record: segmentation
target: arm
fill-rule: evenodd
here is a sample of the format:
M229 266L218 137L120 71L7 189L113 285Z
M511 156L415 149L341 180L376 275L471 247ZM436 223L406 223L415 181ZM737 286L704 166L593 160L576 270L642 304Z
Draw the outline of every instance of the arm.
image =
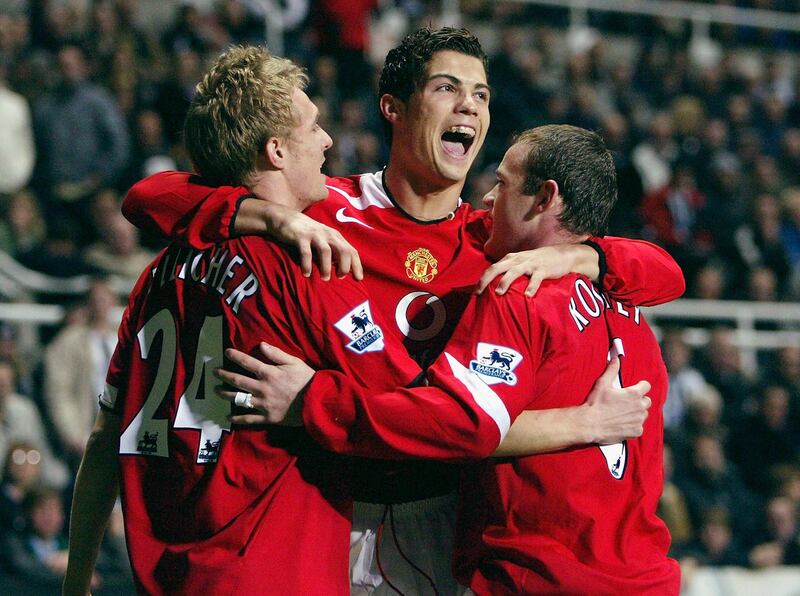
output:
M603 374L596 382L586 402L582 406L545 410L525 410L518 416L502 443L492 455L498 457L531 455L555 451L578 445L595 444L611 444L627 439L641 436L651 403L646 394L650 387L648 382L642 381L630 387L616 388L613 383L619 372L619 358L611 360Z
M624 303L640 306L652 306L668 302L681 296L686 290L685 282L681 268L667 252L654 244L641 240L605 236L601 238L592 238L605 255L606 270L600 281L601 287L608 292L614 299Z
M611 385L618 371L618 363L611 364L593 390L588 401L579 407L525 413L509 432L508 427L517 410L507 407L503 400L474 373L460 363L470 361L474 342L467 342L469 349L464 353L463 343L453 349L458 357L445 353L433 367L431 377L437 386L394 390L382 393L365 386L351 375L329 370L316 373L301 361L272 348L262 351L267 360L279 364L271 366L240 352L230 351L227 356L254 375L256 379L243 379L222 370L222 379L253 394L253 404L274 422L282 419L301 391L304 396L303 420L310 434L324 447L342 454L389 458L420 457L447 460L475 459L490 455L508 430L507 438L497 455L533 454L591 442L613 442L640 434L650 400L643 396L649 387L646 381L627 389L616 389ZM491 314L473 309L465 313L464 321L486 321ZM532 383L519 378L518 387L531 387ZM233 391L223 397L233 400ZM465 330L467 326L462 325L457 332ZM529 391L524 391L523 403Z
M101 408L87 446L77 475L70 522L68 567L63 586L63 596L84 596L88 593L103 534L119 491L118 466L117 458L120 417Z
M567 244L543 247L532 250L509 254L486 270L477 284L476 293L481 293L498 276L503 275L496 287L496 294L504 294L515 280L524 275L531 278L525 293L529 297L533 296L544 279L556 279L571 272L583 274L599 285L615 299L626 304L650 306L668 302L681 296L685 290L685 282L680 267L668 253L654 244L644 241L606 236L602 238L593 238L583 244Z
M122 213L136 226L202 250L232 237L250 234L268 236L297 248L300 254L302 271L307 277L311 273L313 257L316 256L323 279L330 279L332 263L336 264L337 275L342 276L352 272L355 279L363 279L363 271L358 253L338 231L326 226L291 208L256 197L245 187L214 187L205 185L199 177L183 172L162 172L141 180L130 189L122 203Z

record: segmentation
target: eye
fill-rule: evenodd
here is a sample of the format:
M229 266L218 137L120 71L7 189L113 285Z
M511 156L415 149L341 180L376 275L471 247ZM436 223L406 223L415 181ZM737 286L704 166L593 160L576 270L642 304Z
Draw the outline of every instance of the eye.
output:
M483 102L488 102L489 100L489 93L485 91L480 91L475 93L475 97L479 100Z
M455 87L450 83L443 83L437 87L437 90L441 90L449 92L455 91Z

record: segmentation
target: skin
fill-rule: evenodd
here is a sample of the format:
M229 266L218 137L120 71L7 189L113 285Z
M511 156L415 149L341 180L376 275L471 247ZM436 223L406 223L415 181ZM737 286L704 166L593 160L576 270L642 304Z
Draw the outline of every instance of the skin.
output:
M476 58L452 51L441 51L434 54L427 68L427 74L420 87L406 103L390 95L381 97L381 109L384 116L393 126L393 140L386 175L387 185L402 208L419 219L435 219L446 215L455 208L469 170L484 142L490 121L489 112L490 92L482 62ZM474 131L475 135L472 143L463 155L448 149L441 136L453 126L464 126Z
M70 554L62 595L84 595L88 593L103 534L119 490L117 453L119 447L120 417L101 408L86 447L76 480L70 528ZM279 198L279 206L297 211L327 197L325 178L321 171L325 152L332 144L331 138L317 123L317 108L300 89L294 89L293 100L297 114L297 124L287 138L271 137L266 141L263 154L259 156L259 171L253 179L253 188L266 195Z

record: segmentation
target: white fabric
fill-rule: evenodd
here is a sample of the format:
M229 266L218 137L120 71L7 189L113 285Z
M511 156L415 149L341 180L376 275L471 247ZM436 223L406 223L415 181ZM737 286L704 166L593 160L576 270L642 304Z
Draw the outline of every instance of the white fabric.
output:
M510 416L504 402L481 378L478 374L465 367L449 353L445 352L447 360L455 377L466 387L479 407L496 422L500 435L500 443L504 439L510 428L511 423Z
M33 170L35 159L35 150L30 110L24 97L0 85L0 193L13 193L23 188L28 184Z
M407 596L429 596L435 593L427 579L407 562L396 548L398 542L404 554L433 580L440 596L461 596L465 589L458 585L451 573L456 501L456 494L390 506L392 511L387 512L381 537L378 543L378 531L386 505L355 502L350 548L351 596L396 596L396 592L383 579L377 561L376 552L379 547L381 566L389 581ZM394 534L392 528L390 513L394 516Z

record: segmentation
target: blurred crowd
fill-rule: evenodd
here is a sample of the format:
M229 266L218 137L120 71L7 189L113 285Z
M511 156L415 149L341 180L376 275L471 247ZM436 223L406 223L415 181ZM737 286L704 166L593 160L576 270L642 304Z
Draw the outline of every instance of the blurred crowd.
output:
M25 354L16 325L0 325L0 539L0 573L57 586L64 569L65 521L72 481L94 417L106 367L115 342L114 308L123 304L105 276L116 276L132 283L161 246L161 240L141 234L121 216L118 205L127 188L139 178L167 169L192 169L181 143L181 126L195 86L209 59L232 43L265 43L267 30L259 1L230 0L160 3L147 0L5 0L0 11L0 249L28 269L60 277L88 274L96 281L77 304L61 296L67 315L57 330L42 333L40 352ZM713 24L707 37L692 36L691 24L674 19L590 13L585 27L570 30L568 10L509 2L461 0L461 23L476 32L490 55L491 129L463 195L475 205L494 183L494 170L513 133L544 123L570 123L601 132L617 161L620 199L612 218L612 234L647 238L665 247L683 265L691 298L772 301L800 301L800 59L798 34ZM666 469L662 514L673 532L673 554L688 564L764 566L800 563L800 345L760 354L756 373L745 368L731 328L712 328L707 346L693 349L682 328L664 329L661 346L670 376L670 395L665 409ZM309 94L320 109L321 124L335 140L324 167L333 175L379 170L388 156L377 108L376 78L383 56L408 30L425 25L446 25L440 3L417 0L299 0L285 3L283 53L309 69ZM130 585L119 521L108 534L96 585ZM796 13L800 6L792 0L756 0L734 4Z

